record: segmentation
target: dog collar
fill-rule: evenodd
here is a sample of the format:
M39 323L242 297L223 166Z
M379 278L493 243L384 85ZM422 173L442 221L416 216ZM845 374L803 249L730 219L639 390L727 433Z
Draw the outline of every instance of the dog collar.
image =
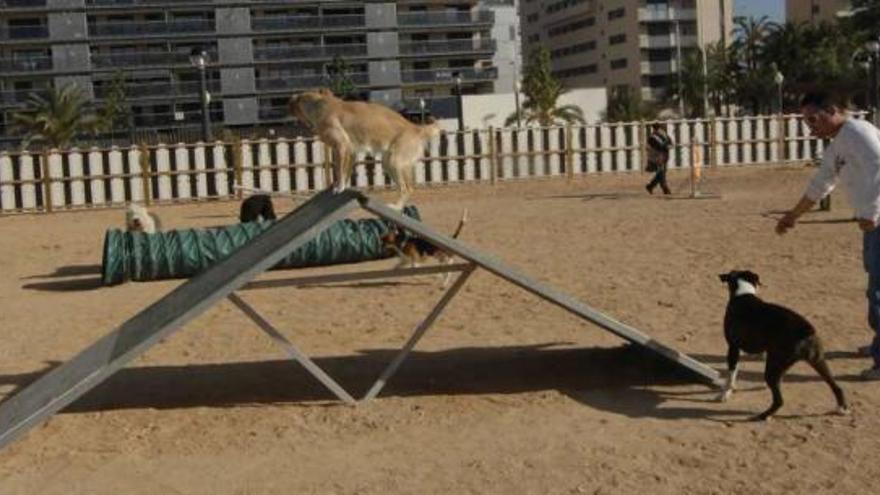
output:
M737 288L733 296L747 295L746 294L756 295L756 287L750 283L744 280L739 279L741 280L737 280Z

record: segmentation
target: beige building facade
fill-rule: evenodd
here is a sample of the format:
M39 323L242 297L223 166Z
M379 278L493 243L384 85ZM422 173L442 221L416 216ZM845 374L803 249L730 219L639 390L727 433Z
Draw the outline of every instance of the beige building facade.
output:
M834 22L838 13L847 13L851 8L851 0L786 0L786 21L798 24L803 23L818 24L822 22Z
M722 40L729 44L733 18L734 0L521 0L521 23L523 34L524 60L536 47L545 46L550 50L554 74L569 88L605 87L610 93L625 88L640 92L644 100L657 100L664 96L677 76L682 60L691 52Z

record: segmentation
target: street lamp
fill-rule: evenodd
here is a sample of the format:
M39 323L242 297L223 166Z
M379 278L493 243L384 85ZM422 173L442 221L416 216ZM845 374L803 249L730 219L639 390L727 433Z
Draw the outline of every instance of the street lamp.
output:
M424 98L419 98L420 118L420 123L423 124L425 123L425 110L426 104Z
M206 67L208 60L208 54L203 48L193 48L190 57L191 64L199 70L199 92L201 108L202 126L202 140L206 143L211 140L210 121L210 117L208 108L209 100L209 95L207 90Z
M783 112L783 90L784 76L778 69L774 76L774 80L777 86L777 97L778 111L781 115Z
M514 81L514 90L515 106L516 116L517 128L521 128L521 118L520 114L521 110L520 105L520 98L521 84L519 80Z
M461 131L464 129L463 116L463 111L462 90L461 85L462 81L461 74L458 72L453 73L453 74L456 91L457 99L458 126L458 130Z

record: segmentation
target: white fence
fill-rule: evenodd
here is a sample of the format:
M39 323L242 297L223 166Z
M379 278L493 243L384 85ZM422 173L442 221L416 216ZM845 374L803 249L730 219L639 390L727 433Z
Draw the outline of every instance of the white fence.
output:
M118 206L128 202L153 203L192 201L212 198L229 199L239 197L234 185L284 193L306 193L324 188L328 183L326 168L328 155L323 144L313 139L246 141L165 145L124 148L54 151L45 154L0 152L0 214L27 211L49 211L74 208ZM592 173L640 171L643 167L647 122L562 127L485 129L445 134L431 142L414 175L421 186L480 181L487 182L560 176L573 177ZM809 161L823 150L823 142L812 137L799 115L701 120L668 121L665 125L676 146L670 160L670 168L688 168L694 165L718 166ZM376 159L360 156L351 181L358 188L384 187L390 184Z

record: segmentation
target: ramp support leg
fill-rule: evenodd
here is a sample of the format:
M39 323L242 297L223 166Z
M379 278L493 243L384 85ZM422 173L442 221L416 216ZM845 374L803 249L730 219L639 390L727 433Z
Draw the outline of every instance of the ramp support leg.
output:
M283 348L290 358L298 362L310 373L341 400L350 405L356 404L356 400L309 358L299 350L253 308L236 294L232 292L228 297L231 302L253 321L257 324L260 329L267 334L279 345Z
M456 278L454 283L450 288L443 296L427 317L420 323L416 327L411 336L402 349L388 365L367 393L361 400L368 401L375 398L402 363L418 342L449 303L459 291L464 284L478 266L472 263Z

